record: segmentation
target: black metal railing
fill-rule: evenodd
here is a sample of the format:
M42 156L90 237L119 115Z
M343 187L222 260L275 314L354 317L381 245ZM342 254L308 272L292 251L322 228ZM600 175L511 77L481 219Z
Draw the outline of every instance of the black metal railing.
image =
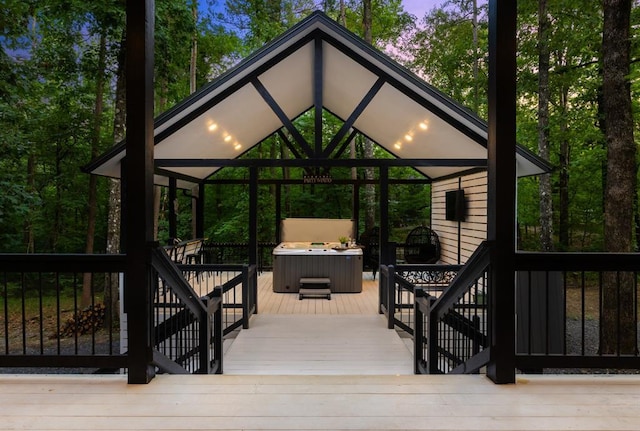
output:
M153 324L154 364L160 372L179 373L222 373L222 346L223 342L222 327L222 289L218 287L211 290L207 295L200 297L164 250L158 247L153 250L152 261L153 280L156 284L153 290L152 312Z
M414 293L416 288L420 288L437 298L453 279L463 265L417 264L410 265L402 264L400 265L382 265L380 269L380 311L388 317L388 325L390 329L397 327L413 336L414 330Z
M489 358L488 353L489 340L487 311L490 261L488 243L484 242L474 253L464 267L458 273L447 289L437 297L430 294L425 288L415 288L415 300L414 369L415 373L473 373L487 364Z
M638 351L640 346L638 308L639 299L638 282L640 263L640 254L634 253L621 254L603 253L526 253L516 253L517 284L516 291L517 313L516 362L518 368L526 370L541 370L545 368L568 370L593 368L602 369L640 369L640 358Z
M205 264L186 265L181 264L177 266L199 297L209 296L217 286L221 289L223 313L222 321L225 336L241 326L245 329L249 328L249 322L251 315L257 313L257 265Z
M205 241L202 247L202 263L209 264L249 264L249 243L222 243L209 241ZM272 259L272 255L273 249L278 245L275 243L258 243L257 267L258 271L266 271L271 270L273 266Z
M38 368L38 372L49 372L53 369L64 368L77 372L96 372L101 370L127 368L127 355L120 352L120 327L117 294L113 294L112 286L118 286L120 278L125 270L125 255L62 255L40 254L2 254L0 258L0 295L2 311L0 368L6 367L14 369L21 367Z

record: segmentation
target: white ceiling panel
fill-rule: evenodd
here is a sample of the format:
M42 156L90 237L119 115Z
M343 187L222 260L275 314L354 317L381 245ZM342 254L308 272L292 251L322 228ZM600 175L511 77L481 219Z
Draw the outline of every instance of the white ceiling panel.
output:
M223 159L234 158L242 153L281 126L281 122L252 85L249 83L156 145L155 152L157 159L185 158L198 158Z
M323 99L325 108L344 119L348 118L379 77L374 74L331 45L323 42L324 66Z
M260 81L289 118L294 118L306 111L309 107L313 105L313 59L314 51L312 42L310 42L271 68L266 72L259 76Z
M486 149L481 145L466 136L454 127L399 91L389 84L385 84L355 123L356 128L363 131L371 138L394 154L401 158L423 158L427 159L436 158L486 158Z

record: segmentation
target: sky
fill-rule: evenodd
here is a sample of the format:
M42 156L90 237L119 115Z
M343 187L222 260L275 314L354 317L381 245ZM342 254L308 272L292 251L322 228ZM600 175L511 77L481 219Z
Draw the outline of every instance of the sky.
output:
M402 3L406 11L419 18L423 18L426 13L435 7L443 3L444 0L403 0Z

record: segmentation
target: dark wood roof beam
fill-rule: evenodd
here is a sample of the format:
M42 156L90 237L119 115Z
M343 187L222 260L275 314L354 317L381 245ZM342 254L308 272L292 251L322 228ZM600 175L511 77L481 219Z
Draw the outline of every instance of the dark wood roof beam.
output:
M307 155L309 157L314 157L314 152L307 142L272 96L260 81L258 78L253 78L251 82L261 96L291 134L294 139Z
M280 128L277 132L278 134L285 144L293 154L295 158L299 159L303 159L302 158L300 154L288 138ZM312 175L313 173L310 168L305 168L305 172L307 172L307 174Z
M329 144L324 152L324 156L328 157L335 149L353 126L355 122L372 100L384 84L386 82L384 78L380 77L374 84L356 107Z
M487 167L487 159L156 159L155 164L156 168L174 167L249 167L253 166L262 167L380 167L384 166L413 167Z
M157 175L165 177L172 179L180 180L196 184L199 184L203 182L203 180L199 178L187 175L156 167L153 172Z
M342 155L351 142L359 132L355 129L352 129L351 133L348 137L343 143L339 150L334 154L334 158L337 159Z

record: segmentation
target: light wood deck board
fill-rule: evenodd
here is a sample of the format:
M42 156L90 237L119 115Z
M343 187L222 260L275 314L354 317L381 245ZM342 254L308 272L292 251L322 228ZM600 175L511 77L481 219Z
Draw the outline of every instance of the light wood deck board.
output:
M148 385L126 385L126 376L83 376L1 375L0 380L0 429L57 430L150 430L221 430L226 429L261 430L537 430L638 430L640 423L640 376L520 376L517 385L495 385L481 376L158 376Z
M381 315L356 315L298 314L276 315L260 314L251 318L251 327L240 332L224 356L224 373L234 375L346 375L350 374L375 375L409 375L413 373L412 355L395 330L386 329L386 320Z
M366 314L370 315L378 314L378 282L372 278L371 273L364 273L363 278L363 289L361 293L332 293L330 301L325 298L305 298L300 301L297 293L279 293L273 292L273 282L272 273L266 272L259 275L258 282L258 308L260 314Z

